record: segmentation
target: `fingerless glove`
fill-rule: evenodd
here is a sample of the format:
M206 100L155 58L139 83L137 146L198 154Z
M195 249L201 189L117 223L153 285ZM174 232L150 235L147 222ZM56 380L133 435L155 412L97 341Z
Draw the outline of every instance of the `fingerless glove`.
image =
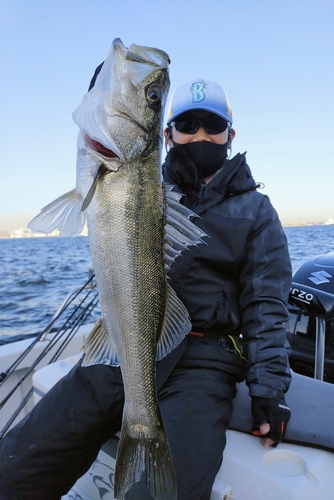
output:
M251 411L256 427L253 431L254 434L259 435L258 429L261 424L269 423L270 427L270 432L264 437L268 437L277 443L281 442L284 436L289 418L290 420L291 412L284 399L281 400L257 397L252 397Z

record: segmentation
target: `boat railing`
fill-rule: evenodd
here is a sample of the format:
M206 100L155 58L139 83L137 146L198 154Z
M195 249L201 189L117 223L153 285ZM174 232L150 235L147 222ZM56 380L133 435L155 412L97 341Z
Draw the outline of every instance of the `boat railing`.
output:
M0 402L0 412L15 393L24 386L21 386L27 378L32 374L41 362L52 351L52 355L46 364L52 363L58 359L75 335L80 327L87 322L87 318L91 317L98 304L98 293L93 272L91 272L88 281L81 287L75 290L68 295L51 320L44 330L38 334L28 346L15 360L8 369L0 374L0 389L8 381L10 377L37 344L47 340L44 347L33 362L28 367L18 381L8 392ZM21 399L19 404L5 425L0 431L0 440L11 426L17 417L27 404L33 394L33 389L30 389Z

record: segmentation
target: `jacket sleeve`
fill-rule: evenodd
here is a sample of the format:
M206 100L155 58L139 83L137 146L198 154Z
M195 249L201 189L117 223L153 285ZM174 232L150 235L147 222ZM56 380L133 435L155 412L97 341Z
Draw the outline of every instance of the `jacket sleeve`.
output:
M291 266L286 237L284 233L279 219L268 198L264 196L260 205L247 241L246 256L240 275L240 307L242 334L245 354L247 359L247 372L246 379L250 395L269 398L282 398L289 387L291 379L289 363L289 346L284 325L288 318L288 312L286 306L291 283Z

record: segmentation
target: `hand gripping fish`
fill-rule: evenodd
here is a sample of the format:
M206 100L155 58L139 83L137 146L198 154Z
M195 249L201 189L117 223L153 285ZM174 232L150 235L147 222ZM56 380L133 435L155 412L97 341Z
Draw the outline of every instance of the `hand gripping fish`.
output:
M102 320L93 330L87 342L83 365L102 363L121 366L125 396L122 427L116 462L114 491L116 499L122 499L131 486L145 474L147 487L155 500L176 500L176 481L170 452L156 395L155 370L156 362L177 346L191 329L187 311L167 282L167 270L174 260L187 246L200 244L205 234L189 220L193 213L179 203L180 195L162 181L160 160L161 154L163 113L169 87L168 67L170 62L167 54L160 50L132 44L128 49L116 38L93 87L73 114L74 121L79 127L76 188L46 206L29 224L30 229L49 233L57 229L64 235L75 235L81 232L87 219L90 250L98 288L102 314Z

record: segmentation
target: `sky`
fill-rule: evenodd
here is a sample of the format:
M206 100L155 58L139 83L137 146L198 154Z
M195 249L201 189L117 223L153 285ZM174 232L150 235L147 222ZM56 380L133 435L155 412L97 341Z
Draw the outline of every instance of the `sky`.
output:
M307 222L321 222L334 215L334 163L332 149L334 138L334 0L207 0L203 2L192 0L46 0L2 0L0 6L0 138L0 230L11 230L23 227L49 202L74 187L78 128L73 122L72 113L81 101L96 67L105 58L114 39L120 37L127 48L131 43L159 48L170 55L171 94L175 87L194 78L201 78L219 82L225 89L232 107L236 137L233 143L233 154L247 151L247 160L256 181L264 184L263 193L269 196L284 225Z

